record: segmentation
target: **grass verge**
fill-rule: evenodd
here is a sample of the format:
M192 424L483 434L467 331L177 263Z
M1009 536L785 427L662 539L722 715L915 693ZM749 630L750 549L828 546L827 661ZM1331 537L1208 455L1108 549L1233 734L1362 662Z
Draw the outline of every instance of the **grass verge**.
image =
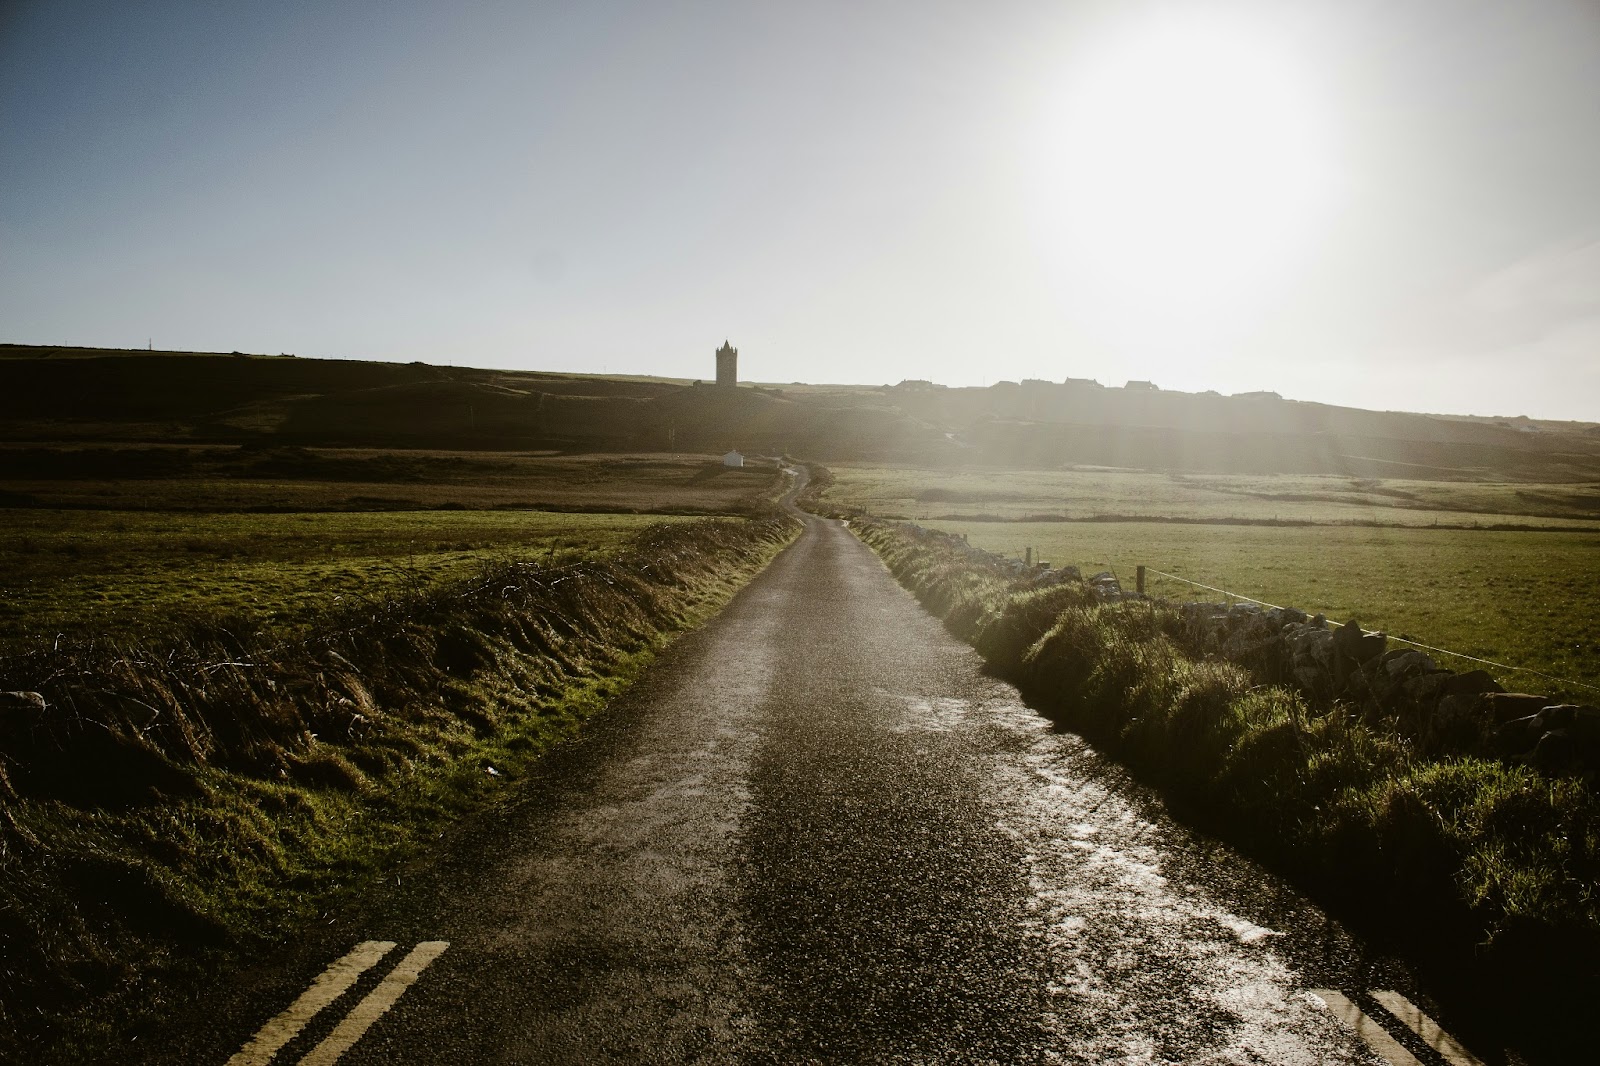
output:
M1340 704L1318 705L1290 687L1266 683L1236 663L1200 657L1184 646L1182 617L1174 606L1147 601L1102 604L1082 582L1041 586L966 548L960 539L858 517L852 526L920 601L981 652L993 672L1016 683L1032 704L1129 764L1204 826L1291 874L1308 890L1363 925L1455 971L1453 977L1552 1017L1593 997L1600 978L1600 804L1581 779L1541 776L1529 767L1469 756L1419 757L1402 733Z
M376 872L405 858L449 819L481 803L624 689L671 636L706 619L794 536L791 519L706 521L648 528L617 555L564 566L510 562L464 583L428 589L333 615L310 637L275 645L210 626L155 646L108 642L40 646L0 660L0 768L0 1060L79 1061L114 1045L140 1017L161 1017L169 997L223 958L264 947L352 897Z
M1346 527L1290 528L1176 525L1156 523L1099 524L938 522L926 524L967 537L973 547L1020 558L1030 546L1035 558L1078 567L1086 574L1110 569L1130 585L1139 564L1252 597L1341 620L1357 618L1369 629L1578 682L1553 692L1551 680L1516 671L1494 672L1509 689L1547 692L1581 704L1594 701L1595 693L1581 686L1600 686L1600 619L1590 607L1600 593L1600 535L1559 532L1507 532ZM1151 573L1146 587L1154 595L1179 601L1207 598L1207 592ZM1462 660L1441 658L1441 665L1463 670Z

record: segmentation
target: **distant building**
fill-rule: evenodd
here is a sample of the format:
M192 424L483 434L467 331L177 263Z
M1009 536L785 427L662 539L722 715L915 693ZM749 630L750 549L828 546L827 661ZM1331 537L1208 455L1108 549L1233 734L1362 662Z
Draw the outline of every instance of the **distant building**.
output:
M744 457L739 451L734 450L725 454L722 458L722 462L725 467L736 468L742 468L744 464Z
M1262 400L1282 400L1281 395L1274 391L1260 390L1233 394L1233 398L1241 399Z
M1101 388L1105 387L1095 379L1088 379L1069 377L1063 380L1063 385L1086 387Z
M716 385L720 387L736 387L737 381L737 349L731 346L725 338L724 345L716 351Z
M1127 391L1160 391L1158 387L1153 382L1146 380L1129 380L1124 387Z

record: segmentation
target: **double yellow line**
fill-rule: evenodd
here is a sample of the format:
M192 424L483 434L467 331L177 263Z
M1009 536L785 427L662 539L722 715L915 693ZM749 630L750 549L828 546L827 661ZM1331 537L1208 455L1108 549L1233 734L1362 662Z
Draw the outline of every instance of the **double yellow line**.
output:
M1451 1066L1485 1066L1480 1060L1469 1052L1410 1000L1398 992L1383 990L1372 992L1373 998L1437 1052ZM1368 1047L1394 1066L1422 1066L1421 1062L1349 998L1337 990L1315 989L1312 993L1357 1034Z
M393 941L366 941L328 966L288 1008L262 1026L255 1036L227 1061L226 1066L268 1066L276 1054L302 1031L311 1019L349 990L359 978L397 946ZM424 941L412 949L391 972L345 1016L328 1036L300 1060L300 1066L330 1066L361 1038L378 1018L388 1011L428 965L448 948L448 941Z

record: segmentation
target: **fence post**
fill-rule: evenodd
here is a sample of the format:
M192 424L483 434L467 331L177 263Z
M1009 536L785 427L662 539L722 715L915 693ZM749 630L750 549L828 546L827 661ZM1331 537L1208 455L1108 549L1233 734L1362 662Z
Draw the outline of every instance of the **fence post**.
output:
M1136 570L1136 593L1142 597L1145 593L1145 565L1137 565Z
M1025 550L1025 565L1029 567L1033 566L1033 550L1032 546L1027 546Z

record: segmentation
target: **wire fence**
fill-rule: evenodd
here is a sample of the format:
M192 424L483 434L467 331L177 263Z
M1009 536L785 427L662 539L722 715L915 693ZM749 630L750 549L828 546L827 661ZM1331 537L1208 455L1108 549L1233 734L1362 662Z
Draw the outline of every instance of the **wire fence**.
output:
M1469 654L1425 644L1411 639L1384 634L1388 639L1433 653L1450 656L1508 672L1525 674L1538 677L1577 689L1600 693L1599 686L1529 668L1504 664ZM1283 610L1287 608L1230 590L1216 587L1149 567L1143 567L1145 572L1272 609ZM1329 618L1328 622L1333 625L1343 624Z

